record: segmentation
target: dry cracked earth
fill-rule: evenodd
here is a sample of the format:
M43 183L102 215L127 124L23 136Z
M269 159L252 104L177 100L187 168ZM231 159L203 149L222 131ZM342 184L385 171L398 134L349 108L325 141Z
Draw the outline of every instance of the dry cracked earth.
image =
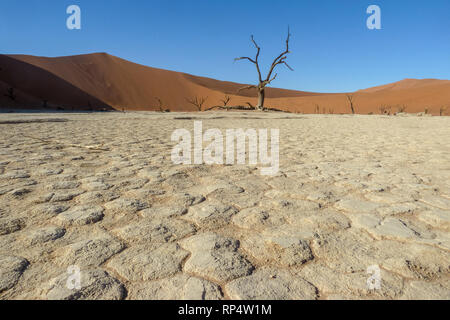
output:
M320 115L294 115L278 113L253 113L218 112L199 114L121 113L75 114L0 114L0 299L450 299L450 117L419 117ZM280 128L280 170L276 176L262 176L257 166L239 165L173 165L171 159L171 133L179 127L192 131L194 119L203 120L203 128ZM81 270L81 289L68 289L68 266L78 266ZM381 288L370 289L367 284L369 266L379 266L381 273Z

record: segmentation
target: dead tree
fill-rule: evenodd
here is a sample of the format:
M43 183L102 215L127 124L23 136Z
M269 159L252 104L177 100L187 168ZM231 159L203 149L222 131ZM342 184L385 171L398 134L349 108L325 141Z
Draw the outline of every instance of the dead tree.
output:
M265 87L271 83L272 81L276 79L277 75L272 76L275 69L278 65L283 64L287 66L292 72L294 70L286 63L287 55L290 53L289 48L289 42L291 34L288 27L288 35L286 41L286 49L279 56L275 58L265 79L262 77L258 59L260 54L261 49L256 42L253 35L251 36L251 40L257 50L255 58L253 59L249 57L243 57L235 58L235 61L243 60L247 60L254 64L255 64L258 74L258 85L252 85L241 88L239 91L243 90L252 89L257 89L258 99L257 105L255 109L262 110L264 109L265 91Z
M230 111L228 110L234 108L230 106L228 106L228 104L231 99L232 98L228 95L225 95L224 99L220 99L221 103L222 101L223 106L220 106L216 105L206 109L203 111L209 111L215 109L226 109L226 111Z
M200 98L196 96L196 97L192 99L186 98L186 101L191 104L195 106L196 107L198 111L202 111L203 107L204 102L205 103L208 98L209 97L200 97Z
M225 95L224 99L219 100L223 103L223 107L228 111L229 110L228 106L227 106L231 99L232 98L228 95Z
M353 95L348 94L347 97L347 98L349 102L352 113L352 114L356 114L355 113L353 102Z
M398 113L404 113L406 111L407 107L406 105L400 105L402 106L398 106L397 109Z
M382 104L379 109L380 110L380 114L389 115L391 115L392 106Z
M441 117L442 116L443 116L447 109L448 108L443 106L441 107L440 108L439 112Z
M155 98L158 102L159 106L157 107L159 107L159 111L162 112L164 112L164 108L163 108L164 106L162 101L159 97L155 97Z
M253 104L250 102L246 102L247 105L252 109L256 109L255 105L254 107Z
M7 90L7 94L4 95L14 101L16 100L16 94L14 92L14 88L10 87L12 88L10 88Z
M315 113L318 114L320 113L320 108L318 104L315 104Z

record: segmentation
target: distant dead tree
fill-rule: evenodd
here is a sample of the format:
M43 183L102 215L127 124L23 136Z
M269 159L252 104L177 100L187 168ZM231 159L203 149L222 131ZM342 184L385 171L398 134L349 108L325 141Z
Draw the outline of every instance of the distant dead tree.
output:
M391 108L391 106L382 104L379 108L380 114L390 115L391 113L392 106Z
M355 114L354 103L354 98L352 94L347 94L347 99L349 102L352 113L353 114Z
M14 92L14 88L10 87L12 88L8 88L7 93L7 94L3 95L9 98L14 101L16 100L16 94Z
M398 113L404 113L406 111L407 107L406 105L400 105L402 106L398 106L397 109Z
M290 53L289 48L290 33L290 29L288 27L288 35L286 41L286 49L279 56L275 58L265 79L262 77L258 59L260 54L261 49L256 42L253 35L251 36L251 40L257 50L255 58L253 59L249 57L243 57L235 58L235 61L243 60L247 60L254 64L255 64L258 74L258 85L252 85L241 88L239 91L243 90L252 89L257 89L258 99L257 105L255 109L260 110L264 110L265 91L265 87L271 83L272 81L276 79L277 75L276 73L272 78L272 74L275 69L277 65L283 64L287 66L292 72L294 70L286 63L287 55Z
M159 97L155 97L155 98L158 102L158 107L160 112L164 112L164 105L162 101Z
M229 110L228 105L229 101L230 103L231 97L229 95L225 95L224 99L219 100L223 103L223 107L226 108L227 112Z
M212 106L202 111L209 111L215 109L226 109L228 111L234 107L228 106L228 104L231 99L231 97L227 95L225 95L225 98L219 100L222 102L223 106L217 106L219 105ZM236 108L235 106L234 108Z
M439 112L441 117L442 116L443 116L447 109L447 107L441 106Z
M320 113L320 106L317 104L315 104L315 113L318 114Z
M193 105L197 108L198 111L202 111L203 107L203 105L206 101L209 98L207 97L197 97L197 96L192 99L188 98L186 98L186 100L187 102Z
M334 109L332 108L329 109L329 114L334 114Z

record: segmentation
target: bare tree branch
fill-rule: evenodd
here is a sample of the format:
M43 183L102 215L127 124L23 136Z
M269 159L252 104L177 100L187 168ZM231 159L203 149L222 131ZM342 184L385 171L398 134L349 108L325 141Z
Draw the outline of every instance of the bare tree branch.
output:
M237 57L239 58L235 58L234 61L237 61L246 59L255 64L257 63L257 62L249 57Z
M351 107L352 114L356 114L355 113L353 102L353 95L349 94L347 94L347 98L350 104L350 109Z
M217 108L220 109L227 109L226 107L220 106L213 106L204 110L205 111L209 111Z
M289 48L289 42L291 34L290 33L290 29L288 26L288 33L286 41L286 48L284 52L282 52L279 56L275 58L272 64L266 80L270 79L271 75L275 68L278 64L284 64L292 71L294 70L289 66L287 64L284 60L288 57L285 56L290 53Z
M255 89L258 87L255 85L248 85L250 86L243 87L239 89L238 88L238 92L245 90L251 89Z
M192 98L194 99L186 98L186 100L187 102L195 106L198 110L198 111L202 111L203 104L205 103L208 98L209 97L200 97L200 98L196 96L196 97Z
M220 100L222 102L224 107L226 107L229 102L230 102L231 98L229 95L225 95L225 98Z
M259 60L260 50L261 50L254 39L254 37L252 34L251 39L253 43L257 49L257 53L255 59L256 63L255 63L257 70L260 82L262 81L262 77L259 65L258 58Z
M260 53L261 48L258 45L254 39L254 37L255 36L251 35L251 40L257 50L257 52L255 58L256 59L253 59L249 57L243 57L235 58L234 61L244 60L246 59L255 64L256 68L258 73L259 81L262 82L262 77L259 65L259 61L258 61Z
M288 26L288 34L286 40L286 49L278 56L273 60L266 78L263 80L258 60L260 55L261 49L256 42L253 35L251 36L251 40L257 51L255 58L245 57L236 58L235 61L242 60L248 60L254 64L255 64L258 74L258 85L252 85L244 87L239 89L238 92L244 90L256 88L258 93L258 104L256 109L264 109L265 91L265 87L277 78L277 73L272 78L272 75L277 65L284 64L289 70L294 71L286 62L287 56L290 52L289 49L290 33L290 29Z
M286 63L288 62L283 62L290 71L294 71L295 70Z
M269 84L274 80L276 79L277 75L276 73L272 79L263 81L263 85L265 86Z
M256 108L255 106L252 106L254 105L249 102L247 102L245 103L253 109L257 109Z

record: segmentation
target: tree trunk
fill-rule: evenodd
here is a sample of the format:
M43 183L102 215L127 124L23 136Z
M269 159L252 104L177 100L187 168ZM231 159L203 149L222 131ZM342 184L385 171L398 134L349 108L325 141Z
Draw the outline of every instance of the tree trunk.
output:
M263 110L264 106L265 92L265 88L260 88L262 89L258 89L258 100L257 109L259 110Z

